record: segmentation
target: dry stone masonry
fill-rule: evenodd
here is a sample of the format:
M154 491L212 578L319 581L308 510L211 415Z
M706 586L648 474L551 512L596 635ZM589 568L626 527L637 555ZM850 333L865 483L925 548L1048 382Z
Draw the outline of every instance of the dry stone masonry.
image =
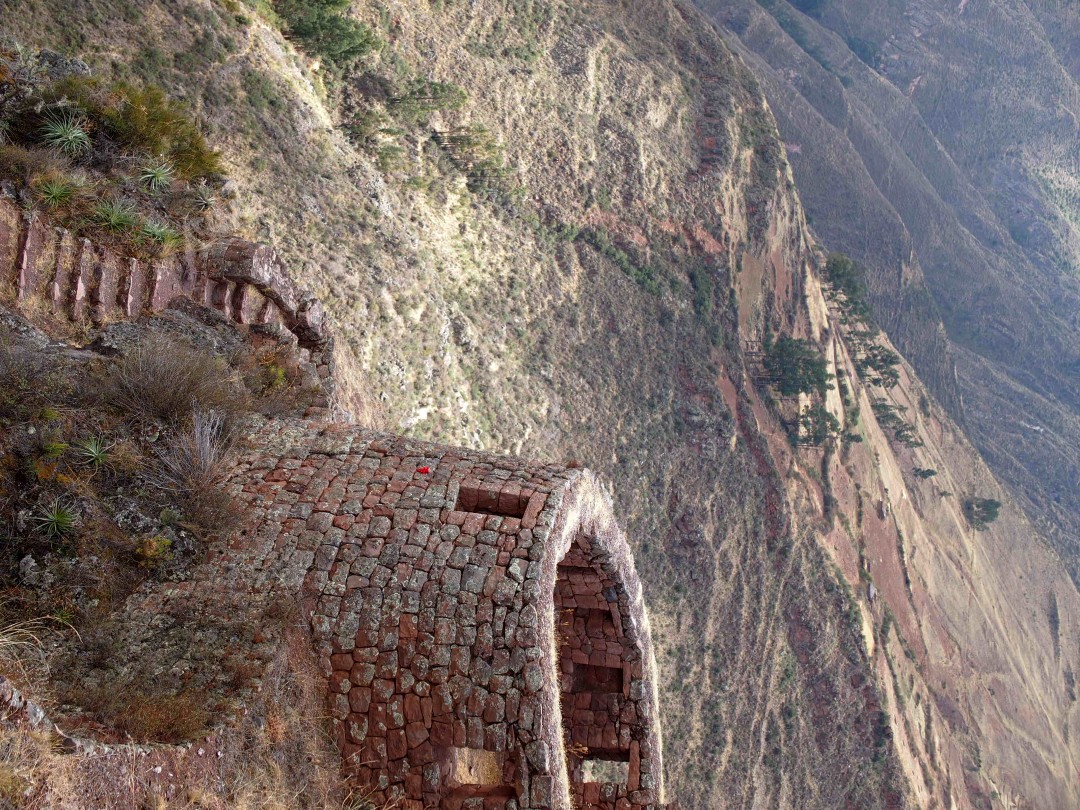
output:
M187 252L151 261L122 256L52 224L38 212L23 213L14 201L0 196L0 280L18 304L37 298L50 304L55 314L76 322L100 323L164 310L176 297L189 297L222 313L239 325L278 324L295 333L302 349L323 350L331 340L320 302L294 284L283 262L272 248L237 238L224 239L197 253Z
M233 542L237 549L273 549L263 566L285 565L295 577L304 569L301 593L330 690L329 709L347 769L358 784L375 786L377 799L396 799L404 810L524 810L528 808L639 810L662 807L662 761L648 623L629 549L613 518L610 502L590 473L391 437L340 424L303 428L285 425L259 443L273 450L249 458L234 475L234 488L252 514L252 527Z

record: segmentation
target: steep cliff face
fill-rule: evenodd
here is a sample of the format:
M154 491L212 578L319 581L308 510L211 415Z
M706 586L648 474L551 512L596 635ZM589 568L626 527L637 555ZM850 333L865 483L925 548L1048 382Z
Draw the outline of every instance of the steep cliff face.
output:
M1016 493L1077 575L1077 426L1076 327L1080 162L1080 103L1074 47L1080 35L1080 15L1069 3L777 2L710 3L696 4L727 30L763 85L791 154L794 172L815 228L828 247L855 255L870 269L876 309L882 324L956 420L961 418L979 450Z
M244 7L208 2L153 2L128 15L108 3L72 10L67 3L29 0L3 18L16 37L36 45L76 46L98 70L149 78L190 99L220 142L238 185L232 226L275 244L303 282L315 288L336 321L341 352L357 371L342 383L378 393L386 428L440 440L583 462L615 486L615 511L627 529L652 615L661 691L669 793L686 807L902 807L908 804L978 806L962 756L967 741L996 740L981 752L987 773L1036 805L1069 796L1067 763L1049 767L1043 786L1012 770L1022 760L994 729L1017 705L1046 720L1036 742L1048 761L1077 745L1054 711L1075 722L1066 673L1075 671L1075 591L1053 578L1060 651L1050 664L1051 637L1037 619L1005 610L1010 556L987 557L971 599L993 619L967 621L954 596L973 568L955 549L949 569L931 551L957 542L956 509L927 500L925 514L894 509L910 548L893 568L869 569L883 595L866 606L857 563L861 537L879 528L853 488L902 490L903 458L873 426L848 459L792 451L765 392L754 387L743 350L772 330L812 337L848 366L813 270L817 260L772 117L753 78L702 17L680 3L591 3L357 4L354 13L378 29L386 47L346 73L329 101L312 66L270 24ZM952 643L974 662L986 636L1016 648L987 664L1040 675L983 692L984 669L958 670ZM454 103L429 104L433 80L462 88ZM835 489L831 523L824 518L823 481ZM463 160L456 150L466 136L485 148ZM1042 600L1049 593L1025 579L1023 593ZM895 630L879 630L888 602ZM895 590L908 565L912 590ZM897 653L901 633L916 662ZM974 466L949 473L966 482ZM1006 547L1010 533L985 536ZM846 418L835 392L830 407Z
M822 329L843 397L828 402L844 430L861 440L841 443L839 451L808 449L792 454L783 447L773 457L787 470L788 490L797 509L853 591L867 652L884 695L883 706L917 806L990 807L1000 801L1015 807L1071 807L1080 800L1076 790L1078 704L1074 677L1078 666L1076 632L1080 598L1062 563L1000 486L978 454L906 364L896 385L887 390L859 378L855 330L812 287L806 295L814 331ZM998 499L1006 503L1000 519L986 526L971 518L970 505L975 498Z

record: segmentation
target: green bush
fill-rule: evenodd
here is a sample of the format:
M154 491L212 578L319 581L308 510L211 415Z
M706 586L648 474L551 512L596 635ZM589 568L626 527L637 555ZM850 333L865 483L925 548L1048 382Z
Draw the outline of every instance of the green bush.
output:
M815 403L804 410L800 415L797 439L800 444L819 446L837 435L841 429L838 421L827 409L822 403Z
M963 513L972 528L978 531L985 531L998 517L1002 505L998 500L978 497L972 497L965 500L962 505Z
M809 340L783 336L775 341L766 341L764 365L771 381L782 396L794 396L800 393L809 393L816 392L823 394L832 387L829 381L833 377L827 370L827 364L824 356Z
M825 268L825 277L834 290L843 294L844 298L841 302L841 307L846 314L858 320L872 323L872 314L867 298L866 273L864 268L849 257L841 253L832 253L828 256Z
M890 389L899 383L900 377L898 369L901 359L897 353L886 347L873 343L864 346L862 352L856 360L856 367L862 377L870 383Z
M301 48L310 54L318 56L330 62L333 67L343 67L363 56L381 47L381 43L374 31L368 26L343 15L351 5L351 0L276 0L274 9L286 23L288 36L297 40Z
M222 166L219 154L210 148L192 116L179 102L169 99L160 88L153 86L138 86L125 82L108 83L93 77L75 76L66 78L47 88L42 94L46 104L56 109L74 109L84 117L96 140L100 138L111 140L118 146L166 161L181 179L190 180L222 174Z
M428 79L419 79L411 81L402 92L389 99L389 106L398 115L415 119L433 111L459 109L467 99L467 94L463 89L454 84L439 82ZM482 128L473 128L473 132L482 140L487 131ZM463 130L462 137L468 137Z
M656 270L649 266L636 264L627 253L613 244L606 230L602 228L591 228L580 232L580 237L616 265L619 269L647 291L654 294L659 294L660 286Z

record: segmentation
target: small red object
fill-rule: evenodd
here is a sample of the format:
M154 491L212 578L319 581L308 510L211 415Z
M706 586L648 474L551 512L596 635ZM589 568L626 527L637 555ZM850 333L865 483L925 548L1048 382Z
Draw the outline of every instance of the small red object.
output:
M421 474L430 474L430 466L422 466L417 468L417 472Z

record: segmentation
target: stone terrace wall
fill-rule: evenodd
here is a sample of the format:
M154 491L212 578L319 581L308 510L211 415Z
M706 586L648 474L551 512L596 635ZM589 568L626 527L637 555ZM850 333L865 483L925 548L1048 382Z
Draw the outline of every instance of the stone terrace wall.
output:
M648 623L630 552L612 517L610 502L590 473L376 434L356 427L281 421L269 423L253 443L259 449L240 464L230 485L251 516L250 525L215 564L234 571L251 565L289 589L298 584L330 690L329 708L347 769L359 785L375 786L375 799L397 800L403 810L525 808L635 810L658 807L663 799L661 751ZM585 783L590 761L625 763L615 777Z
M241 329L256 325L274 325L295 337L301 361L315 368L329 395L312 409L310 416L328 416L334 408L333 337L320 302L293 282L287 267L272 248L235 237L221 239L200 252L188 251L153 261L117 255L109 249L53 225L39 212L23 212L12 199L0 195L0 301L6 301L28 314L43 307L52 314L74 324L99 325L162 311L178 298L187 298L220 312Z

